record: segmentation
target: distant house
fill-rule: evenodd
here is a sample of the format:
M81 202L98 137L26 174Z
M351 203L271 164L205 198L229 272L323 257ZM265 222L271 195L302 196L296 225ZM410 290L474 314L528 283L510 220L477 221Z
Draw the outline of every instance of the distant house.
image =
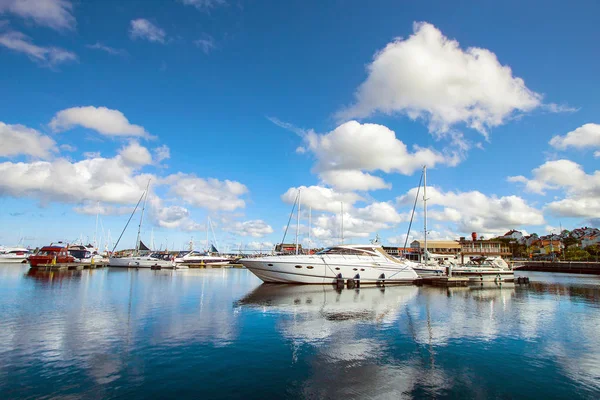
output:
M561 253L563 246L562 242L559 240L544 239L540 239L533 242L531 246L532 252L537 254L544 255L552 254Z
M596 244L600 244L600 234L596 234L592 235L587 235L582 237L581 240L581 248L585 248L592 245Z
M516 241L519 241L522 237L523 239L523 234L519 231L515 230L511 230L507 232L504 235L499 237L499 239L508 239Z

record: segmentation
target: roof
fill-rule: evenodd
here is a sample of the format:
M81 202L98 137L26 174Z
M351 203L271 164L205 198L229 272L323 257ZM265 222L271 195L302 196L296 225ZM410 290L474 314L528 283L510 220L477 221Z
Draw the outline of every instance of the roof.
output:
M430 248L454 248L458 249L461 247L459 242L450 240L443 241L439 240L431 240L433 241L428 240L427 243L427 247ZM411 243L417 242L419 243L419 247L424 247L424 241L422 240L416 240Z

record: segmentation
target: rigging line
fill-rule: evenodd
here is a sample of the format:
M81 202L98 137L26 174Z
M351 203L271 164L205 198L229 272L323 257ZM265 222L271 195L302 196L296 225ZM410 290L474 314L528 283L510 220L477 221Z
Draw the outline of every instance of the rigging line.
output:
M422 172L421 176L416 196L415 195L415 200L408 229L404 245L404 249L405 251L406 247L411 228L417 203L419 196L421 186L423 179L423 174Z
M119 242L123 235L127 227L136 211L139 205L145 194L145 190L144 192L138 201L124 228L115 245L113 248L112 252L114 253L115 250L119 243Z
M290 214L286 228L284 232L283 238L281 243L282 245L285 241L285 238L287 234L291 220L292 217L295 209L296 203L297 205L299 194L300 196L300 191L298 191L293 207Z

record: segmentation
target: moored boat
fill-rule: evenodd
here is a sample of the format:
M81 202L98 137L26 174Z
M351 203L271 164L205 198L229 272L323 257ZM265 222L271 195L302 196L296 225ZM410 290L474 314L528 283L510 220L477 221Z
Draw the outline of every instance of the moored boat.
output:
M482 256L470 258L472 259L463 265L451 265L452 275L458 277L466 277L472 282L510 282L514 281L514 272L504 260L500 257L491 257Z
M70 263L75 262L75 258L70 254L68 250L68 246L61 243L57 244L52 244L48 246L45 246L39 249L37 253L29 257L29 262L32 267L35 267L40 265L56 263L58 264L65 263Z
M29 250L25 248L19 247L11 247L9 248L0 248L0 263L26 263L28 258L31 254Z
M245 258L238 261L264 282L275 283L324 284L335 283L340 279L358 281L363 284L395 283L393 284L411 283L419 277L409 263L403 262L388 255L380 245L341 245L327 248L320 252L310 255L294 255Z

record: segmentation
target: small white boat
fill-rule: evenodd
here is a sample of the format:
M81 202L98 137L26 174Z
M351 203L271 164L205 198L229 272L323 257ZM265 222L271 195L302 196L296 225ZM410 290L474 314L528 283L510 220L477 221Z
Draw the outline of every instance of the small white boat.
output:
M275 283L324 284L336 283L340 280L353 280L358 281L362 284L378 284L382 283L409 284L419 277L409 264L396 259L387 254L380 245L370 244L366 245L341 245L327 248L320 252L312 255L289 255L245 258L238 261L264 282Z
M491 257L481 256L471 258L471 260L462 265L454 265L451 267L452 275L458 277L467 277L472 282L514 282L514 272L504 260L500 257Z
M211 254L213 253L205 253L197 251L184 251L179 253L175 260L176 264L199 264L219 266L227 265L231 263L232 258L224 256L216 255Z
M98 250L91 245L68 245L68 252L75 258L75 262L92 263L103 263L108 260L98 254Z
M109 263L110 267L142 268L175 268L175 263L173 259L165 257L161 254L151 254L145 256L137 255L139 256L117 257L111 257Z
M9 248L0 248L0 263L26 263L31 252L28 249L20 247L11 247Z

